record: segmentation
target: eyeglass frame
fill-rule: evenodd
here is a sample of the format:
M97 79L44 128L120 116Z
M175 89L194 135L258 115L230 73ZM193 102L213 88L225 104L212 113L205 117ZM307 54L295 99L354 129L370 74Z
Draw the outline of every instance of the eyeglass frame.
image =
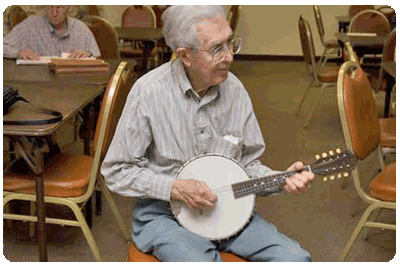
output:
M206 52L210 54L213 61L214 62L220 62L226 52L230 52L233 56L234 55L241 51L242 45L242 38L238 36L232 36L232 40L222 44L221 43L219 44L214 45L210 50L206 50L195 47L192 48L197 49L195 50ZM233 51L233 45L235 40L237 40L239 43L237 51ZM219 51L213 51L217 45L222 45L223 50ZM221 59L217 60L215 60L214 56L219 54L217 53L221 53ZM228 48L229 44L231 44L232 48Z

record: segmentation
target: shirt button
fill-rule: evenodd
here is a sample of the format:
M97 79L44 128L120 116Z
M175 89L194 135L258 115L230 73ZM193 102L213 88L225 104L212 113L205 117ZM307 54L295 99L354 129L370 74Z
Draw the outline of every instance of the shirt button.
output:
M200 132L200 134L204 134L204 129L201 129Z

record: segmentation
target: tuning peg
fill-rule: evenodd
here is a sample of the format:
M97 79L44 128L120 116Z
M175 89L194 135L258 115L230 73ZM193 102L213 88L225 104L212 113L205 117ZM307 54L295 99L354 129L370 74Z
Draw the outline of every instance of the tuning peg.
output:
M334 154L335 153L331 150L330 149L329 153L332 157Z
M345 177L348 177L350 175L348 174L350 173L347 172L343 173L344 178Z
M341 152L340 148L337 148L336 151L339 155Z
M318 155L315 155L315 159L318 160L321 158L320 155L316 154Z
M324 183L325 182L329 179L325 176L324 178L323 178Z
M335 177L336 176L332 175L328 178L332 181L333 181Z
M337 176L339 178L343 177L341 176L343 175L339 173Z
M328 154L324 152L323 154L322 152L322 157L325 158L326 158Z

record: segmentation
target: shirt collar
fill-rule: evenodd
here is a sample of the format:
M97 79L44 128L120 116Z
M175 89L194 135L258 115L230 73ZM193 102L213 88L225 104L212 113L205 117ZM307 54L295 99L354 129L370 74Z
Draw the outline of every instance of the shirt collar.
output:
M185 71L185 69L182 62L178 59L177 59L172 62L172 70L178 82L179 87L182 92L185 96L189 96L190 94L194 94L198 98L198 94L194 91ZM210 88L208 91L217 93L219 88L219 84Z
M62 36L58 36L58 35L54 27L48 20L46 16L47 15L43 15L44 22L45 24L49 29L51 33L56 35L60 38L66 37L70 35L69 29L68 25L70 24L70 19L71 18L67 17L67 28L66 33Z

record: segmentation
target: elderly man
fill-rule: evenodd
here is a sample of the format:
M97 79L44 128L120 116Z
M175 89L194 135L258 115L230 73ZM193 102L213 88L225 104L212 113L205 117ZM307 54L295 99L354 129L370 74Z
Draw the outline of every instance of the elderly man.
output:
M195 180L177 180L174 175L183 164L194 157L207 153L218 153L234 159L241 163L249 175L254 178L277 173L262 164L258 159L263 153L265 146L248 94L241 82L228 70L235 54L240 50L241 40L234 36L225 17L224 8L217 6L171 6L163 14L163 32L167 43L178 56L177 60L165 64L143 76L134 85L128 97L113 140L101 168L101 172L111 190L125 196L138 197L132 214L133 220L133 241L142 252L150 252L162 261L221 261L219 250L229 251L252 261L310 261L311 257L299 244L278 232L275 226L266 222L255 213L245 228L235 236L223 241L210 241L180 226L171 211L169 200L179 200L192 209L207 207L211 209L219 202L217 197L204 182ZM309 182L314 179L313 173L302 171L287 179L283 188L286 192L297 193L305 191ZM288 170L301 170L304 164L296 161ZM266 195L278 189L270 189L259 195Z
M18 58L36 61L41 56L60 56L64 53L70 53L70 58L82 58L91 56L96 57L100 57L100 51L93 35L89 28L82 22L76 19L66 16L70 6L45 6L45 16L30 16L11 30L3 39L3 57L12 58Z

